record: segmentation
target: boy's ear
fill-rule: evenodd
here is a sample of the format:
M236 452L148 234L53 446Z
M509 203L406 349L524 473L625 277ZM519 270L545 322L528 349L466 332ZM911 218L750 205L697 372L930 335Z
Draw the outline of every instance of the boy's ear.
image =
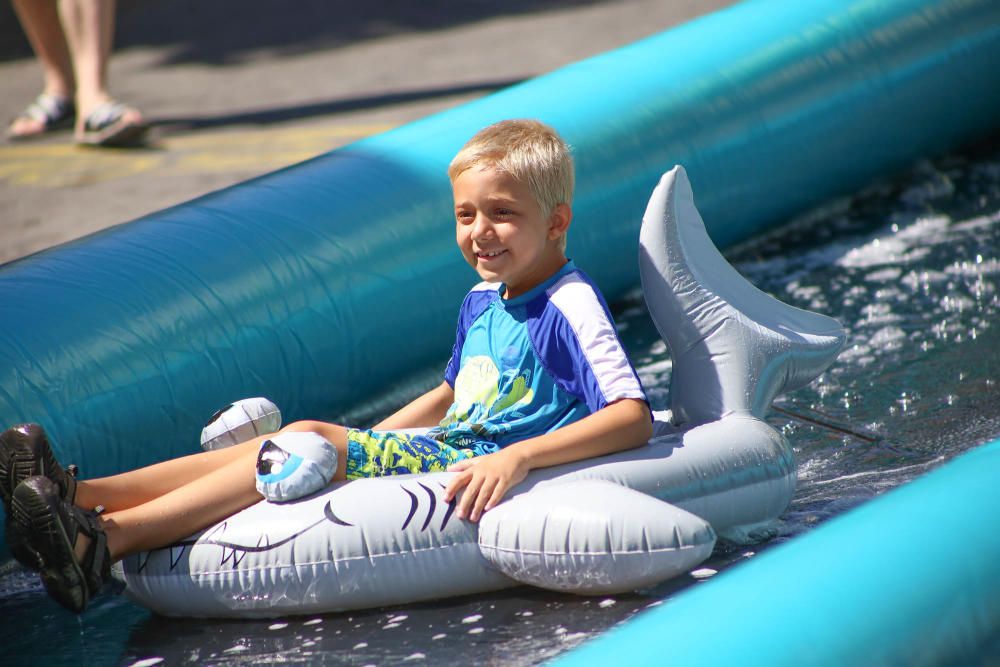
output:
M566 234L572 220L572 208L567 204L561 203L556 205L550 217L549 239L554 240Z

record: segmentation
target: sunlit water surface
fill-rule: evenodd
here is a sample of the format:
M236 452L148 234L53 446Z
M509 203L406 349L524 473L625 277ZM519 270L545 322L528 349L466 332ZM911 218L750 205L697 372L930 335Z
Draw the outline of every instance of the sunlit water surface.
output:
M102 597L79 619L54 606L29 574L14 568L0 574L0 664L230 664L286 662L309 664L535 664L557 655L733 565L907 481L1000 433L1000 318L1000 150L989 150L920 164L900 177L828 206L768 237L729 252L727 257L758 287L793 305L833 315L847 326L850 341L835 366L809 387L780 399L769 420L794 444L800 481L792 505L778 521L748 544L720 543L711 559L692 574L639 594L584 598L525 588L480 596L370 611L256 621L173 620L156 617L119 596ZM669 405L670 358L637 296L616 305L622 336L658 409ZM986 647L979 662L987 665L992 648Z

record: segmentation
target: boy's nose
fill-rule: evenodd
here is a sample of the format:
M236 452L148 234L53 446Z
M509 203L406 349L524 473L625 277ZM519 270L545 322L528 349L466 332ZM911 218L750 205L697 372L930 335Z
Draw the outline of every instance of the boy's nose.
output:
M492 234L493 230L491 222L486 215L477 215L473 223L471 231L471 239L476 240L482 238L486 238Z

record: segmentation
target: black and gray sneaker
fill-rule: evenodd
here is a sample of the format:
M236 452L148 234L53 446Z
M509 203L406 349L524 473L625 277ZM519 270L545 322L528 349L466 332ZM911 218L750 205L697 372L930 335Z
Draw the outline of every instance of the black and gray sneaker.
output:
M25 545L20 535L12 528L9 513L12 494L20 482L30 477L37 476L47 477L58 486L62 498L72 503L76 494L76 467L71 465L66 470L56 461L43 428L36 424L18 424L0 434L0 497L6 509L5 538L14 558L27 568L38 571L41 566L37 554Z
M28 548L38 555L42 582L49 595L67 609L75 613L81 613L110 577L111 560L105 532L101 526L96 512L80 509L64 500L59 486L46 477L33 476L20 483L12 495L9 518L15 531L23 537ZM75 555L75 546L81 534L90 539L82 560Z

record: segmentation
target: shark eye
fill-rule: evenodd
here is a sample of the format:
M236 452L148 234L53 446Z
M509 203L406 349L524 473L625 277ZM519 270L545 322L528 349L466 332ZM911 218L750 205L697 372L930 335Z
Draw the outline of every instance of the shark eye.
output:
M257 474L264 476L279 473L289 458L289 454L270 440L267 440L262 446L257 459Z

